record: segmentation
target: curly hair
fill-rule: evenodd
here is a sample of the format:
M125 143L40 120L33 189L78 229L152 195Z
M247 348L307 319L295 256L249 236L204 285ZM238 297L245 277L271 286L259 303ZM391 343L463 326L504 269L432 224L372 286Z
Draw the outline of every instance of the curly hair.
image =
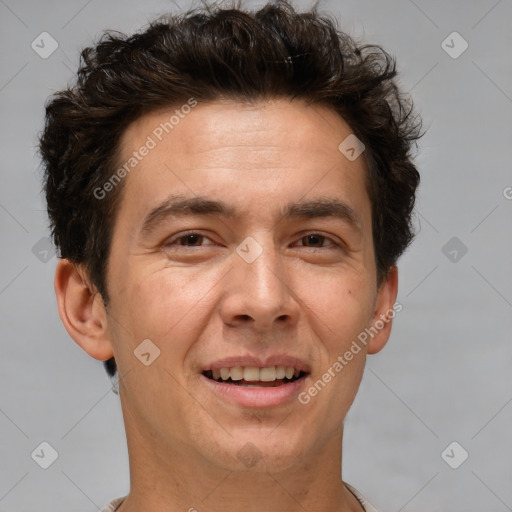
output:
M105 277L115 215L123 188L121 183L100 201L95 193L118 166L120 139L129 124L144 114L184 103L191 97L200 103L224 99L246 102L276 98L301 99L311 104L325 105L339 113L366 148L364 155L367 166L366 184L372 208L372 225L378 285L414 238L411 218L420 177L411 156L412 145L422 136L420 116L416 114L410 97L402 93L395 80L397 73L395 59L378 45L361 44L338 28L336 19L328 15L319 15L316 4L307 12L299 13L285 0L274 0L257 11L241 10L239 3L228 8L205 4L180 15L166 15L151 22L144 30L129 36L113 30L104 31L96 45L82 50L76 82L70 87L54 94L46 103L45 126L39 140L44 172L44 187L52 237L61 257L83 266L107 306L109 299ZM108 375L114 376L117 368L115 358L104 362Z

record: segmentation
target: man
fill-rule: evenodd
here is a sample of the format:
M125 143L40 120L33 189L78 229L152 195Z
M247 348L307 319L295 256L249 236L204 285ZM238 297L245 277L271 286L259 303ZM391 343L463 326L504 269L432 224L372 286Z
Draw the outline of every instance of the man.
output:
M56 94L49 103L40 147L46 172L45 188L53 237L61 253L54 280L59 312L69 335L94 359L105 361L109 376L117 372L130 460L130 493L108 504L104 511L304 511L326 512L375 510L356 490L340 478L343 421L355 397L364 369L366 355L380 351L388 340L397 304L397 260L412 239L411 218L419 175L410 157L411 144L420 137L420 122L396 86L394 60L378 46L360 47L315 10L299 14L287 2L276 2L256 12L208 7L153 22L144 32L130 36L107 34L95 47L84 49L76 86Z

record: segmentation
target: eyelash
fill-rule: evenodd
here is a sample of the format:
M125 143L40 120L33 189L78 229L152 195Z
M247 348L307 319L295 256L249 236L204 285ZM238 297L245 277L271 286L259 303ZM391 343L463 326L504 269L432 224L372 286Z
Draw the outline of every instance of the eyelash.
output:
M178 241L185 238L190 236L195 235L200 237L210 239L207 236L197 232L191 231L180 234L169 239L164 244L165 248L174 245ZM327 236L320 233L315 232L311 232L304 235L300 237L301 240L307 237L312 236L320 237L331 242L333 248L342 248L341 244L336 242L331 238ZM314 250L330 248L329 246L325 247L312 247L302 246ZM190 246L178 244L178 246L182 247L193 248L203 246Z

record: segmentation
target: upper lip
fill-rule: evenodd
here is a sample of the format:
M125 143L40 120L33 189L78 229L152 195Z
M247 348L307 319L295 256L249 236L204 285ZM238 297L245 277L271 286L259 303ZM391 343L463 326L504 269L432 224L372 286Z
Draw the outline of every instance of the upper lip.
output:
M276 366L292 367L306 373L310 373L309 365L297 357L285 354L277 354L263 358L251 355L241 356L234 356L223 358L207 364L202 367L202 371L215 370L219 370L222 368L247 367L256 367L260 368Z

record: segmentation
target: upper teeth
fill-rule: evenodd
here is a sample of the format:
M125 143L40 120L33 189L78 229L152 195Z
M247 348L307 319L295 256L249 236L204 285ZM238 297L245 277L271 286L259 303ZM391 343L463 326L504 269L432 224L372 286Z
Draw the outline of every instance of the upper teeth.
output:
M300 370L290 367L276 366L262 368L254 367L244 367L222 368L219 370L212 370L213 378L216 379L228 380L230 378L235 381L241 380L250 381L262 381L269 382L285 378L290 379L295 376L297 378L300 374Z

